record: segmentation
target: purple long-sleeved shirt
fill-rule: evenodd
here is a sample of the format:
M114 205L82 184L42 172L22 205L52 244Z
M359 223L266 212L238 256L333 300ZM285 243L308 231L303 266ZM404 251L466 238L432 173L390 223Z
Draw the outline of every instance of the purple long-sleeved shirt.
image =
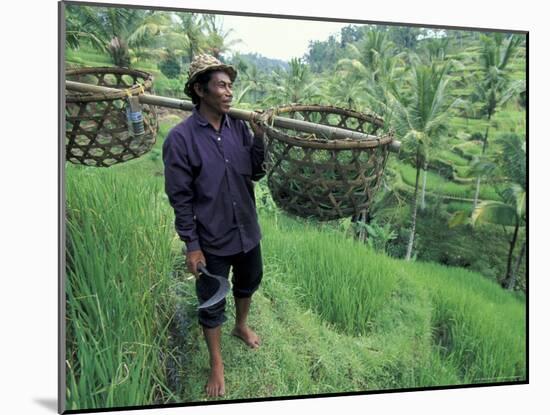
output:
M225 115L218 133L195 108L188 118L174 127L169 133L163 145L163 157L165 169L165 189L175 213L175 226L180 239L184 241L189 252L201 249L216 255L230 255L251 250L259 243L261 236L256 211L252 180L258 180L266 174L263 168L264 154L263 138L252 136L244 122Z

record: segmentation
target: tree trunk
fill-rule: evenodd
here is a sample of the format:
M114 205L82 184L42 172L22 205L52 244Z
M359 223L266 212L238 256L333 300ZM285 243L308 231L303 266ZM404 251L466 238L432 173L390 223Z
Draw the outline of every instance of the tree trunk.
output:
M476 180L476 187L474 197L473 206L474 210L478 204L478 200L480 188L481 177L479 175Z
M481 176L478 176L477 179L476 184L476 188L474 197L473 208L475 209L478 203L478 200L480 188ZM484 155L487 147L488 135L490 125L490 121L491 117L489 114L488 118L488 122L483 143L482 152L482 156Z
M427 179L428 166L428 162L426 160L423 167L423 183L421 195L421 203L420 207L422 211L425 210L426 206L425 201L426 185Z
M510 245L508 255L507 263L506 276L502 284L503 288L508 287L512 278L512 265L513 253L517 239L519 228L519 221L517 221L514 230L513 236L511 242L510 240Z
M358 224L357 228L359 229L355 233L354 237L363 243L367 241L368 235L367 230L365 225L370 222L370 216L364 208L357 216L352 216L352 223L356 223Z
M188 53L189 63L191 63L192 62L195 55L196 54L195 51L194 43L196 42L195 39L191 38L190 39L188 34L189 42L189 48Z
M417 204L419 182L420 170L420 166L418 160L418 151L417 155L415 189L412 204L412 222L411 231L408 244L406 253L405 260L409 261L411 257L415 237L415 233L417 216L417 210L418 202Z
M521 262L526 251L526 241L524 241L519 255L518 256L515 263L514 268L509 280L507 282L507 287L505 287L509 290L513 290L514 289Z
M118 37L113 37L108 45L108 50L112 60L115 66L122 67L130 67L130 58L129 49L127 43L122 38Z

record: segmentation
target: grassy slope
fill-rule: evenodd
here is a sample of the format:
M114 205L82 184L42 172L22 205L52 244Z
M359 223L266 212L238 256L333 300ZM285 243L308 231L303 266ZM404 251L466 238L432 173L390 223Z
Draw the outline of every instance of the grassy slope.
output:
M473 199L475 191L475 184L461 184L452 182L445 179L432 171L428 171L428 176L426 184L426 191L443 196L449 196L468 199ZM414 189L416 172L415 168L407 164L400 163L402 164L396 164L399 172L405 184L406 184ZM487 185L480 188L480 198L486 200L500 200L498 195L492 187Z
M250 322L264 340L261 350L250 351L237 339L229 336L233 320L233 303L228 303L229 319L223 330L223 349L226 369L227 399L239 399L425 386L491 382L525 377L525 304L480 275L459 269L424 263L408 263L372 253L354 241L345 239L332 231L319 229L284 217L263 216L261 221L264 234L263 249L266 270L263 285L254 300ZM189 359L183 368L185 379L180 396L183 401L204 401L203 389L208 370L208 354L197 326L190 331L187 341ZM183 300L190 315L194 313L192 284L183 279Z
M524 304L478 274L431 264L407 263L369 252L366 248L334 231L299 222L282 216L262 215L265 279L252 307L251 324L263 338L263 347L257 351L248 351L240 341L229 336L234 308L229 304L229 322L224 328L223 348L226 367L227 399L282 396L480 382L497 377L524 376ZM109 321L110 330L117 334L114 339L98 338L93 329L82 331L83 335L96 340L116 375L118 365L125 364L131 369L128 378L119 384L110 385L106 403L97 395L96 406L135 404L137 397L147 397L137 386L147 379L173 401L199 401L204 399L203 388L207 373L207 352L194 316L195 301L192 283L181 274L174 280L167 280L166 261L152 261L150 251L144 250L145 256L131 254L126 260L131 274L141 275L139 268L146 264L154 268L146 273L154 277L146 286L155 287L154 296L166 313L177 302L181 303L191 323L180 351L166 350L186 356L177 371L182 380L180 389L168 394L157 357L143 362L156 374L152 378L132 359L126 360L124 349L129 342L154 344L155 356L167 343L167 338L138 340L128 331L115 328L125 326L124 321ZM105 171L74 175L85 190L90 183L99 184L105 179L119 189L123 186L129 199L134 189L148 189L144 185L153 178L133 175L133 164L125 163L115 172ZM126 284L126 290L100 294L100 299L113 301L104 308L124 306L134 296L141 297L144 290L140 285ZM139 211L144 217L134 226L159 220L158 212L141 207ZM110 206L122 196L108 189L101 197L103 209ZM143 327L148 318L139 317L133 323L133 314L115 313L128 321L129 327ZM172 255L164 252L163 257L178 258L179 244L172 245ZM115 270L119 269L116 257L108 254L103 261L111 261ZM105 226L120 215L101 215ZM109 274L96 271L91 276L103 275L102 281L109 286ZM126 234L142 234L125 222ZM93 349L88 354L88 367L95 367ZM80 293L75 293L79 306L86 306ZM123 348L122 356L108 352L114 348ZM155 240L152 233L143 241L130 242L145 243ZM88 388L80 377L82 396ZM78 345L81 355L89 342ZM130 253L138 254L141 250L132 245ZM111 383L108 370L102 382ZM101 390L101 383L94 380L95 390ZM81 251L88 249L91 237ZM135 223L135 214L127 217ZM128 275L126 281L136 280ZM167 322L158 321L163 328Z

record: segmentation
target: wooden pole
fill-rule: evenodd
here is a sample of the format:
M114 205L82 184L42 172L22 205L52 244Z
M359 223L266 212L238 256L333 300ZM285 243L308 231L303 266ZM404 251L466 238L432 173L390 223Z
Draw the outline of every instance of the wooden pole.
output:
M345 139L365 141L359 145L355 142L349 142L350 148L373 147L377 142L381 140L379 137L358 132L330 126L282 117L274 116L272 120L274 127L287 128L308 133L315 134L327 140ZM148 94L140 94L139 99L140 103L189 111L193 109L194 105L191 101L187 101L178 99ZM66 80L66 88L72 91L104 94L106 98L112 98L112 94L120 94L121 90L119 89L93 85ZM229 115L235 118L246 121L252 120L260 122L262 114L257 112L233 108L229 109ZM392 139L389 143L389 150L393 152L399 152L401 142ZM320 140L317 140L317 144L321 146Z

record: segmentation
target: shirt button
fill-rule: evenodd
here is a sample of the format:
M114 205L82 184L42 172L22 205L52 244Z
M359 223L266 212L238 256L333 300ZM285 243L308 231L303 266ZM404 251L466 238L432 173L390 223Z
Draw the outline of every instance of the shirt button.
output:
M217 141L221 141L221 137L217 137Z
M236 202L234 200L233 202L233 206L236 206Z
M224 160L226 161L224 162L229 163L229 160L227 159Z

